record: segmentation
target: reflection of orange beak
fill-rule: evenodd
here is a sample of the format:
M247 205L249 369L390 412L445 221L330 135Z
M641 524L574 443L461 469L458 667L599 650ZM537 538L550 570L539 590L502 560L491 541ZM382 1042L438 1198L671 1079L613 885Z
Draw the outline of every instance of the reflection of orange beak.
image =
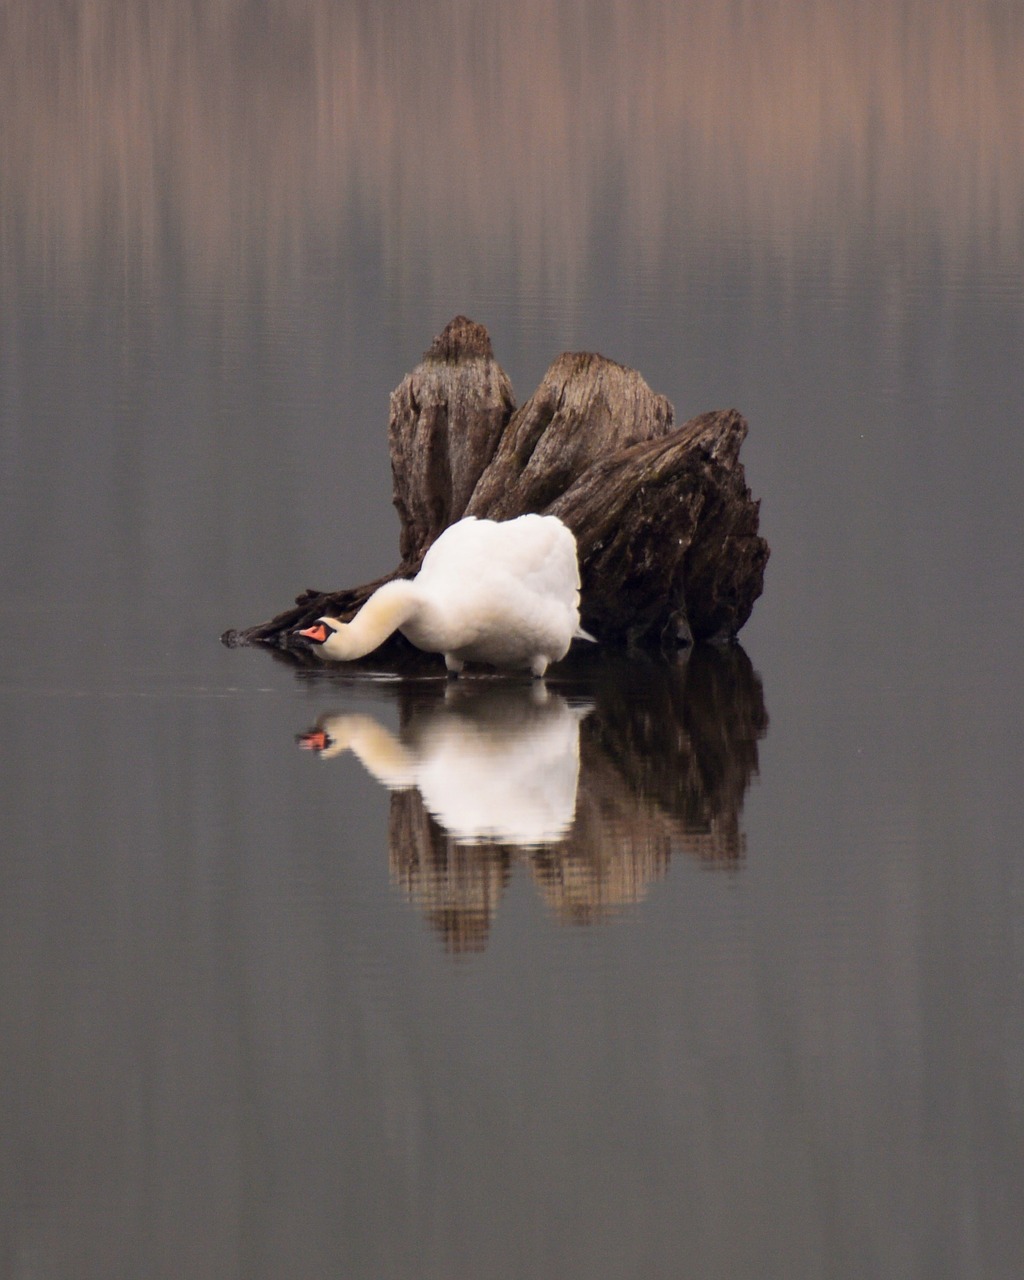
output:
M313 730L303 734L297 735L296 740L301 749L320 752L326 749L330 742L329 736L323 730Z
M299 630L298 634L311 640L318 643L324 643L327 638L327 627L322 623L317 623L307 628Z

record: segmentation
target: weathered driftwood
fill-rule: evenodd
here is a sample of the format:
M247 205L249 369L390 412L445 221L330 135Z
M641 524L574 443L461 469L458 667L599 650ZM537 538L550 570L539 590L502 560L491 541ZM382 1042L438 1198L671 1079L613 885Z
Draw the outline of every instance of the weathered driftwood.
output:
M676 428L672 404L652 391L638 373L595 354L564 354L554 361L532 398L516 410L509 380L495 360L486 329L462 316L454 319L391 396L389 431L395 502L401 521L400 563L389 577L412 576L428 547L445 527L466 514L504 520L532 510L560 516L577 536L581 564L583 625L604 644L672 647L692 641L735 638L761 592L769 548L758 534L759 503L751 497L738 456L748 425L734 409L704 414ZM225 643L297 648L291 633L325 613L348 619L386 578L339 592L306 591L291 609L246 631L225 633ZM372 660L402 665L411 660L410 647L397 635Z
M515 407L511 382L494 357L486 328L459 317L448 326L425 355L424 360L391 394L388 436L392 465L394 502L401 520L400 551L403 567L416 567L429 546L447 526L464 515L480 476L491 461Z

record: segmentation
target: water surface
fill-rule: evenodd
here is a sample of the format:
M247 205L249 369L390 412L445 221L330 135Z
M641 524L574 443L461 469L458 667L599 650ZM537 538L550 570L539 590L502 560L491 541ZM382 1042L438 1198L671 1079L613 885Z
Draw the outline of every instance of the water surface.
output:
M13 0L0 8L0 475L4 854L0 863L0 1250L7 1275L46 1276L1008 1276L1024 1272L1024 892L1020 840L1024 290L1024 19L1016 4L789 0L762 12L744 4L434 0L415 13L386 4L44 6ZM310 678L261 654L221 649L219 632L272 615L303 588L347 586L387 571L398 557L385 433L389 392L456 312L485 323L522 402L560 350L592 349L639 368L682 418L735 404L752 424L744 456L774 555L741 649L653 665L601 656L550 677L546 701L521 685ZM377 746L317 759L295 736L357 722Z

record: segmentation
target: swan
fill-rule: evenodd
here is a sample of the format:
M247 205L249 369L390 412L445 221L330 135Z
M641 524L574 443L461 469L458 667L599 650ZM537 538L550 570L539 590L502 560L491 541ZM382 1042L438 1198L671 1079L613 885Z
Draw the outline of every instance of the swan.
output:
M416 648L443 654L448 672L457 676L468 659L502 668L525 669L542 678L549 664L565 656L573 638L594 639L579 627L579 571L575 536L558 517L527 514L502 523L468 516L445 529L428 550L416 578L392 580L376 590L349 624L327 616L297 633L318 647L323 657L339 662L364 657L398 629Z

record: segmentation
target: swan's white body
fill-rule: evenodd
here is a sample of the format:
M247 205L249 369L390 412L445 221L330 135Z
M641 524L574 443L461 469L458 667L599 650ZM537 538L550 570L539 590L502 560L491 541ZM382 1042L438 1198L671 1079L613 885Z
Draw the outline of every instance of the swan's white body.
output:
M527 669L542 677L549 663L565 656L575 635L590 639L579 627L579 573L575 537L557 517L528 514L503 523L467 517L446 529L429 549L414 580L395 580L380 587L348 625L329 617L299 633L317 642L322 655L336 661L352 660L372 651L397 629L421 650L443 654L449 671L458 673L466 661L477 661L503 668Z

